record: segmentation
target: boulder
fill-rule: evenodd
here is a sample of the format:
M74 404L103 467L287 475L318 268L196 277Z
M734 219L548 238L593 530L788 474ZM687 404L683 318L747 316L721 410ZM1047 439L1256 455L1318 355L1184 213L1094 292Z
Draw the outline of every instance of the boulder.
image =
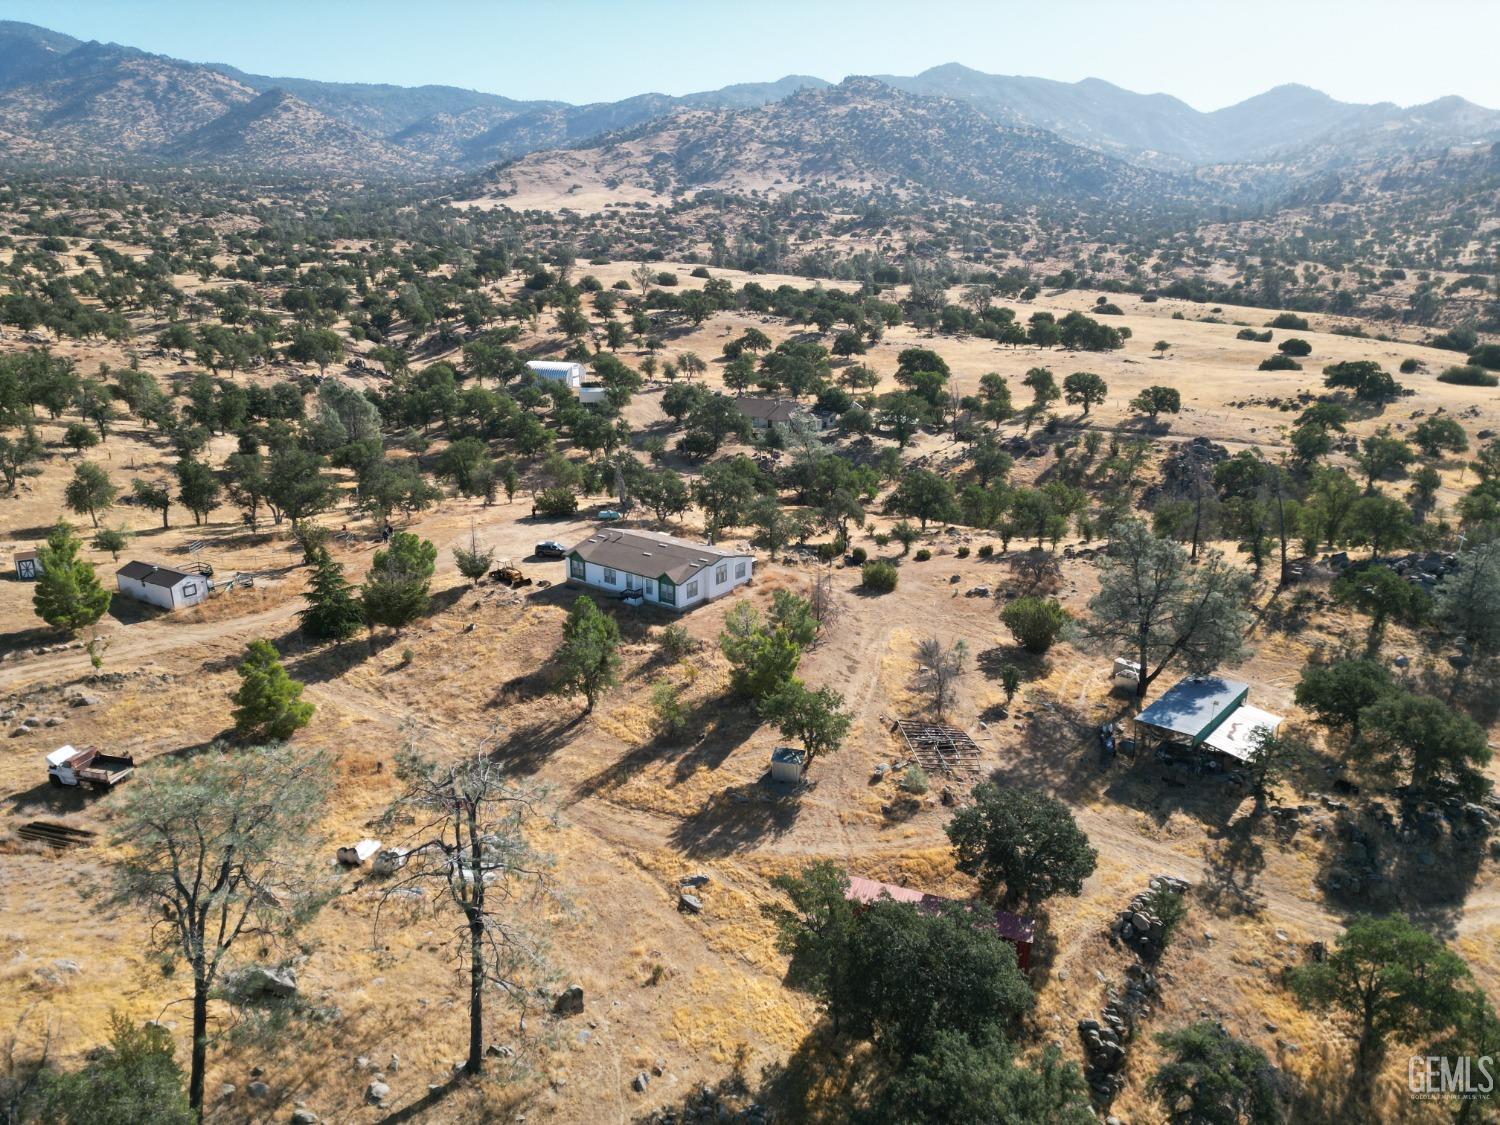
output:
M290 1120L293 1125L319 1125L319 1119L317 1115L308 1109L299 1107L293 1110Z
M250 1082L247 1086L247 1092L252 1098L263 1099L270 1096L271 1091L268 1084L259 1080Z
M381 1080L377 1079L371 1081L366 1088L365 1097L366 1103L377 1107L382 1106L391 1093L390 1087Z
M649 1085L650 1081L650 1077L646 1072L642 1071L637 1074L632 1083L632 1089L639 1093L645 1092Z
M581 986L572 985L557 996L553 1005L553 1013L557 1015L568 1016L582 1013L584 1009L584 994Z
M253 995L268 995L280 997L289 997L297 995L298 987L295 972L291 967L276 967L255 965L247 968L240 974L239 985L245 993Z
M703 908L702 900L697 896L685 893L679 896L678 908L680 912L696 914L702 913Z

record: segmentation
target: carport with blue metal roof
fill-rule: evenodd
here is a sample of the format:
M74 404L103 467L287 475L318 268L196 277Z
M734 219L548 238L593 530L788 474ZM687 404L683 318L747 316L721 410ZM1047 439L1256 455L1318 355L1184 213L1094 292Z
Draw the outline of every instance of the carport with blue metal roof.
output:
M1193 676L1177 682L1134 719L1137 742L1142 748L1172 745L1191 749L1199 747L1245 703L1250 688L1247 683L1215 676Z

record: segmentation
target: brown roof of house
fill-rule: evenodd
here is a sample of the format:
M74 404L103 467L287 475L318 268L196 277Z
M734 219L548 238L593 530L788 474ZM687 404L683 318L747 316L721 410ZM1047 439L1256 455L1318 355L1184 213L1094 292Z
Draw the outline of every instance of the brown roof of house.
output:
M684 581L709 566L726 559L749 558L748 554L673 538L665 535L614 529L606 529L595 533L569 551L588 562L644 577L664 577L676 583Z
M117 574L146 584L167 587L175 586L180 580L195 577L194 575L172 569L138 561L132 561L117 569Z
M776 423L785 423L802 410L797 404L786 400L749 397L738 397L733 401L746 417Z

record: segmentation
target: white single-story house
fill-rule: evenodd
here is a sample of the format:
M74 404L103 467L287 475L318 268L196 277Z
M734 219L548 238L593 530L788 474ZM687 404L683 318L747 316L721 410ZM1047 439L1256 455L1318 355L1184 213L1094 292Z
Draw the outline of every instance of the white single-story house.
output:
M16 576L18 580L29 581L35 580L44 570L37 551L33 549L16 551L13 557Z
M174 609L197 604L209 598L209 582L204 576L138 561L131 561L116 571L118 591L135 599L168 609Z
M577 390L583 384L585 369L582 363L558 361L528 361L526 365L537 378L562 383L571 389Z
M604 528L573 548L567 555L567 580L570 585L586 585L610 593L639 597L645 602L681 610L718 598L752 579L753 554L674 538L663 534Z

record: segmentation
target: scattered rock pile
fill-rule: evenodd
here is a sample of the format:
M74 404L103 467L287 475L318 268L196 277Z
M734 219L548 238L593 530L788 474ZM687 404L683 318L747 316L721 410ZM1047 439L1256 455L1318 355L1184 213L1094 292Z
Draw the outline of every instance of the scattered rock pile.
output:
M1086 1078L1098 1102L1107 1106L1126 1084L1123 1073L1129 1044L1140 1021L1150 1016L1161 994L1156 977L1137 962L1126 969L1126 983L1123 996L1111 991L1108 1001L1101 1010L1099 1019L1087 1018L1079 1020L1078 1029L1086 1060Z
M692 1125L696 1123L738 1123L742 1125L763 1125L771 1119L770 1110L757 1103L743 1104L741 1099L733 1094L719 1091L706 1085L686 1097L680 1107L661 1109L643 1119L649 1125Z
M1082 1018L1077 1025L1086 1060L1085 1076L1097 1105L1106 1108L1125 1085L1124 1071L1128 1047L1138 1023L1152 1014L1161 996L1157 977L1139 960L1127 966L1123 990L1111 989L1097 1019ZM1181 896L1191 888L1185 880L1173 876L1153 875L1149 881L1147 890L1135 896L1112 924L1109 937L1113 944L1124 944L1143 957L1155 957L1164 945L1169 929L1154 908L1162 895ZM1106 979L1101 972L1099 978L1102 984Z
M1144 956L1154 956L1160 953L1168 932L1154 905L1158 895L1165 892L1180 895L1189 890L1189 883L1176 877L1158 875L1151 878L1146 891L1136 895L1125 910L1120 912L1111 928L1111 942L1122 943Z
M1196 480L1205 479L1212 481L1213 467L1229 459L1230 454L1226 447L1200 436L1176 445L1162 463L1160 480L1144 490L1141 501L1142 507L1151 508L1161 501L1192 499Z

